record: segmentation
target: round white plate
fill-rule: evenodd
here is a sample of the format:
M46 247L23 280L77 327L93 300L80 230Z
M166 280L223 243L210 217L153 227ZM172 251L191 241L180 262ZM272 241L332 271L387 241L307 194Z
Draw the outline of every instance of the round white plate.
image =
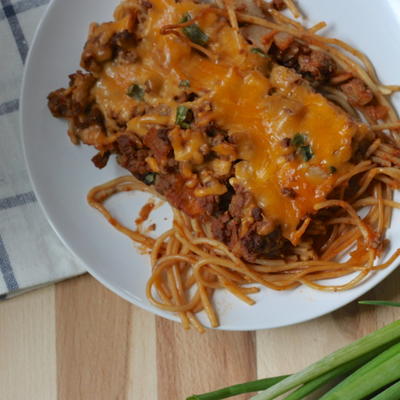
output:
M78 67L81 51L87 35L89 23L111 20L113 11L119 0L53 0L37 32L28 60L23 85L22 95L21 124L26 160L35 192L51 224L65 244L87 267L90 273L111 290L134 304L167 318L178 320L174 315L159 310L148 303L145 296L145 287L149 274L149 261L147 256L141 255L128 239L110 226L101 215L87 205L85 196L91 187L126 173L112 160L104 170L97 170L90 161L95 151L87 146L72 146L66 133L66 123L51 116L47 108L46 98L49 92L67 85L67 75L74 72ZM396 0L299 0L303 10L308 15L310 24L320 20L326 20L330 26L327 33L340 37L364 51L370 56L385 83L400 83L400 54L397 47L400 42L400 2ZM301 322L331 312L360 296L386 277L396 266L389 268L376 274L355 289L339 293L325 293L302 288L285 292L280 292L264 289L254 297L257 302L254 306L247 306L226 293L217 293L215 297L222 330L251 330L278 327ZM142 194L123 194L109 201L110 208L127 223L132 222L146 197ZM400 215L395 213L389 237L392 243L391 252L400 245ZM152 216L160 232L168 226L163 214L170 217L169 207L165 206Z

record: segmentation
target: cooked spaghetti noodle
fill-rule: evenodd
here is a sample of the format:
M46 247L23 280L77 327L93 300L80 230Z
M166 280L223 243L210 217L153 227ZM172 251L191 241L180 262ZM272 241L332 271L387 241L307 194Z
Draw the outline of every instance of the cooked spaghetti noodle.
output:
M400 207L393 199L393 191L400 186L400 122L387 97L400 87L383 85L379 82L373 66L365 55L342 41L321 36L316 33L327 25L321 22L308 29L271 6L248 13L245 6L235 7L233 0L225 0L214 5L196 5L188 1L181 3L186 15L181 21L171 21L173 2L165 6L170 14L159 14L164 0L157 0L152 20L154 30L159 28L159 37L145 30L140 40L149 35L163 46L181 44L183 53L171 53L171 57L189 56L179 83L180 87L205 85L212 74L233 74L232 69L223 70L226 61L252 53L241 61L257 71L264 67L263 58L272 59L272 75L276 74L290 86L295 100L305 102L321 102L325 114L344 121L342 129L348 136L347 146L352 153L326 172L328 158L307 167L306 163L317 158L307 140L315 142L312 121L309 135L297 133L282 140L284 158L300 168L291 174L293 179L305 179L315 173L316 190L307 194L312 198L301 213L300 196L291 186L283 187L277 201L297 208L293 217L281 216L281 226L264 216L273 208L260 207L267 197L258 193L258 186L248 186L247 204L252 206L250 214L242 214L240 223L231 208L223 213L232 220L223 220L222 238L235 223L238 238L221 240L216 233L216 218L206 218L198 200L227 195L227 178L217 178L233 168L231 162L239 163L229 181L240 201L246 174L238 166L246 156L237 157L233 142L239 150L244 139L238 135L227 141L212 141L213 158L208 162L207 144L194 125L209 127L211 116L217 119L215 110L225 102L216 95L195 109L195 115L188 113L187 97L177 109L175 127L168 132L179 174L185 178L183 186L174 174L176 188L163 189L157 175L169 177L162 172L167 166L165 144L149 126L164 126L169 124L168 102L156 117L144 109L128 119L126 131L133 130L140 142L128 142L119 128L123 123L121 114L106 120L107 134L85 121L72 119L69 133L72 139L93 145L100 151L94 160L98 167L104 166L110 154L117 151L119 163L137 176L125 176L94 188L88 194L88 203L101 212L114 227L150 251L152 268L146 291L149 301L158 308L178 314L185 329L192 326L201 331L205 330L196 315L204 310L213 328L219 325L218 314L213 305L213 293L220 288L250 305L255 304L251 295L260 291L260 285L273 290L288 290L303 285L322 291L342 291L355 287L371 274L392 264L400 254L400 250L395 251L384 264L377 262L388 246L385 234L390 225L392 209ZM82 64L99 82L94 90L102 114L108 114L101 102L110 92L100 90L106 85L120 85L120 80L110 84L110 77L118 72L119 64L129 63L125 57L144 57L144 53L133 54L135 45L126 34L131 28L133 13L143 19L135 1L127 0L116 10L117 27L105 24L91 27L92 40L86 45ZM166 199L175 207L172 228L155 239L125 226L115 219L103 204L114 193L135 190L148 192ZM64 109L81 76L76 76L70 89L60 89L48 98L53 115L72 118ZM144 89L136 84L129 88L129 97L136 99L135 107L139 108L156 84L153 79ZM112 49L113 63L104 68L116 68L111 75L103 76L100 67L106 46L113 41L120 44ZM223 41L233 41L232 49L207 44L211 36L224 32ZM196 52L196 62L214 70L197 70L204 78L193 73L189 52ZM305 83L297 84L301 76L290 73L292 63L316 88L315 92ZM285 4L296 18L301 15L292 0L284 0ZM228 131L236 126L228 120L226 114L218 117ZM249 27L263 29L261 37L247 36ZM206 163L214 168L215 175L206 174L200 167ZM349 276L348 282L322 283L327 280ZM209 36L199 29L198 24L209 24ZM147 61L157 69L154 53ZM306 177L299 178L301 168L308 170ZM282 107L297 107L285 99ZM253 249L261 239L263 250ZM102 57L93 51L100 44ZM194 92L185 94L195 99L200 96ZM250 41L264 47L249 47ZM252 231L255 221L260 221L256 231ZM111 96L114 102L127 101ZM218 62L223 52L230 54ZM322 93L325 97L316 97L316 92ZM190 143L190 152L183 144ZM290 55L296 51L304 56ZM152 10L151 2L144 7ZM91 121L99 117L91 114Z

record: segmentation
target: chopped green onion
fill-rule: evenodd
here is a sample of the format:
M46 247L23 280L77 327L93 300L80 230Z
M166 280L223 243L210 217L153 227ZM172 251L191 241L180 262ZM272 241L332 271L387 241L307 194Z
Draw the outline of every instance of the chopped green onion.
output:
M306 134L298 133L297 132L291 140L291 145L295 147L299 147L306 144L308 138Z
M181 80L179 83L179 87L190 87L190 81L188 80Z
M400 381L398 381L385 390L379 394L373 397L371 400L399 400L400 396Z
M261 48L252 47L254 48L251 48L250 52L251 52L255 54L257 54L265 58L268 58L267 52L266 54Z
M144 95L144 89L139 86L140 85L134 84L130 86L127 91L127 95L139 101L143 101Z
M400 379L400 343L397 343L370 361L324 395L319 400L330 400L345 399L360 400L373 393L385 386Z
M400 307L400 302L386 301L360 301L357 303L364 305L384 306L387 306Z
M186 129L190 127L190 122L192 122L193 118L193 114L192 110L185 106L181 105L177 107L176 114L176 118L175 123L181 127L181 128Z
M331 174L335 174L337 172L337 168L333 166L329 166L329 170Z
M312 150L310 145L304 145L306 146L301 146L298 150L299 155L303 158L303 160L307 162L308 161L314 156L314 154Z
M286 392L312 380L341 365L364 355L395 340L400 340L400 320L392 323L340 349L325 357L301 371L283 380L265 391L262 392L253 397L252 400L271 400Z
M308 137L306 134L300 133L296 133L292 139L291 140L291 145L297 148L297 152L301 157L306 162L310 160L314 155L314 154L311 147L308 143Z
M193 23L193 24L186 26L182 28L183 33L194 43L199 45L205 47L209 40L209 38L197 24ZM180 22L180 23L184 23L190 21L192 18L189 13L185 13L183 17Z
M152 172L151 173L147 173L144 178L144 182L148 185L154 184L156 178L156 174Z
M287 375L285 376L281 376L253 381L235 385L204 394L190 396L185 400L218 400L223 399L245 393L253 392L266 389L274 385L289 376Z

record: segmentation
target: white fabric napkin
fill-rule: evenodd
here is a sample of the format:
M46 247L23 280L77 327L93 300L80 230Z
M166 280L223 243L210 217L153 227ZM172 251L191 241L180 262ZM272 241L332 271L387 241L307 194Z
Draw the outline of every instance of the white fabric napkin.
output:
M86 271L62 244L47 222L36 200L29 181L23 157L18 121L19 97L23 68L30 43L36 28L49 0L0 0L0 298L6 298L40 286L81 274Z

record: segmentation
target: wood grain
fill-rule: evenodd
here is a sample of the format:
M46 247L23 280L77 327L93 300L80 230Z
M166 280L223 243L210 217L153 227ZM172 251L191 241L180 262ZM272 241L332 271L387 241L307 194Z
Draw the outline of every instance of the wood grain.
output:
M119 400L125 399L127 391L130 339L131 323L130 304L121 298L110 292L89 276L84 276L57 285L56 294L56 332L57 356L58 400L85 400L89 399L104 400L114 399Z
M400 318L400 309L391 307L374 307L362 305L353 302L348 305L328 315L305 323L283 328L257 332L257 369L259 378L295 372L322 357L379 328L390 322ZM366 294L361 298L370 300L379 299L400 301L400 268L374 289Z
M55 400L57 390L56 375L55 328L54 287L50 287L35 291L0 304L0 398L6 400L12 399L17 400Z
M203 336L194 331L184 331L180 325L154 316L129 304L105 288L88 275L58 284L54 287L39 290L0 304L0 398L20 400L184 400L188 395L212 390L251 379L293 372L308 365L332 351L388 323L400 318L400 308L361 306L354 302L342 309L316 320L290 327L254 333L209 331ZM400 268L376 288L365 295L364 299L400 300ZM241 396L242 400L250 396Z
M190 395L214 390L232 384L255 379L257 374L256 369L256 358L255 337L254 333L242 332L236 332L208 331L203 335L194 330L184 331L179 324L157 317L156 321L157 343L158 400L183 400ZM240 396L236 399L245 399L245 396Z
M156 348L156 340L155 315L131 305L131 327L129 357L128 388L127 399L132 400L157 400L157 371Z

